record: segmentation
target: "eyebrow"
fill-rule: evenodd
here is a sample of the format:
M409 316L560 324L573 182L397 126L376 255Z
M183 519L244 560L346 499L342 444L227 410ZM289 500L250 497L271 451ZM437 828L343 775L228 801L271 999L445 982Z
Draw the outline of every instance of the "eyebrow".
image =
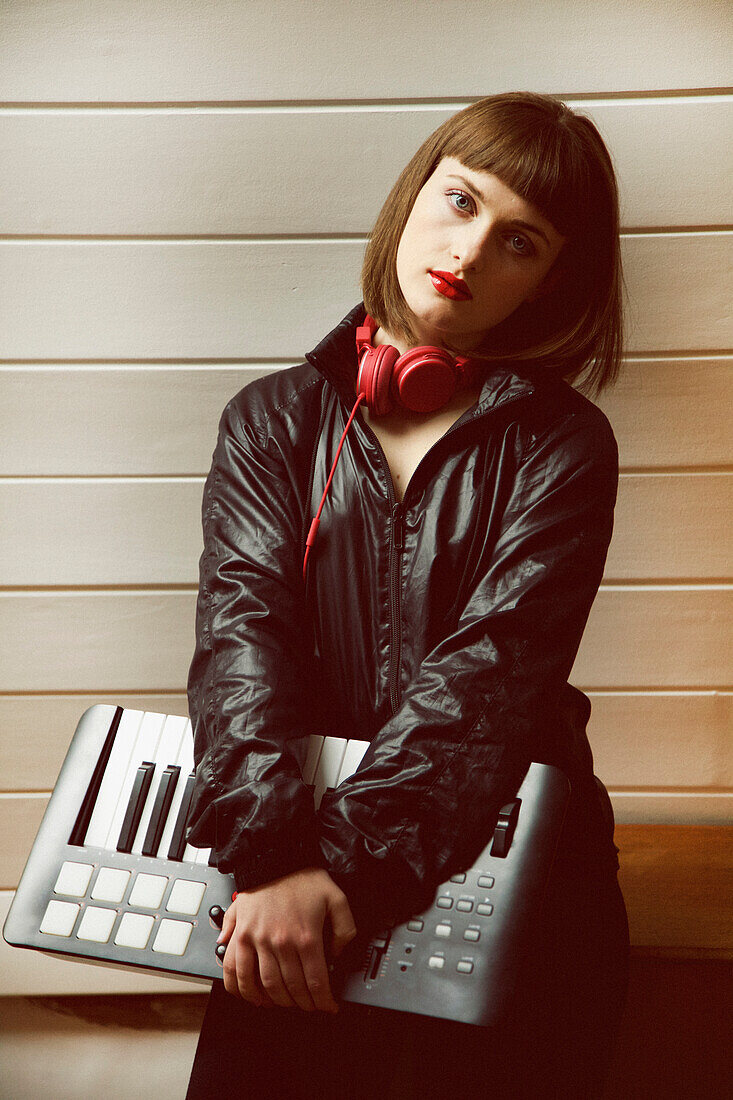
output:
M549 239L546 235L538 226L519 219L512 219L509 224L526 230L539 236L544 240L548 247L551 247ZM486 205L487 200L483 194L477 186L463 176L455 174L449 174L446 178L460 181L482 202Z

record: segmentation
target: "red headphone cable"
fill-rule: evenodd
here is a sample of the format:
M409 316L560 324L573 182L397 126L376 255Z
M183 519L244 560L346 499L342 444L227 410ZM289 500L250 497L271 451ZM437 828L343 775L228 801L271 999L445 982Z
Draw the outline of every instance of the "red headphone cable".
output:
M306 542L306 548L303 563L303 580L306 581L307 564L310 551L315 541L322 511L324 506L327 494L330 487L347 433L361 402L366 397L362 392L357 399L342 435L329 476L327 481L316 516L311 523Z

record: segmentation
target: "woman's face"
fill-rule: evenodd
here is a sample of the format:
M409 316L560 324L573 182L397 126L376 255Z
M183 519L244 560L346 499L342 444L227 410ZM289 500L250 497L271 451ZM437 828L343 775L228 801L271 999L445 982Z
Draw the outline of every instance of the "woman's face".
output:
M397 251L396 266L400 289L414 317L413 326L418 343L442 346L466 352L479 345L488 331L513 313L522 303L538 296L565 240L537 210L490 173L468 169L456 158L444 158L418 195L403 232Z

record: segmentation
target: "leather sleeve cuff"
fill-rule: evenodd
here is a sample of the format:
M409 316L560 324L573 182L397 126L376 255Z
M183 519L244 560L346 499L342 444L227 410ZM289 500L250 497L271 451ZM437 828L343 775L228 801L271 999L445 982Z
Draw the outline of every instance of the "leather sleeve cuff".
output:
M238 861L233 870L237 890L251 889L307 867L327 867L316 836L301 836L297 842L285 846L252 853L250 858Z

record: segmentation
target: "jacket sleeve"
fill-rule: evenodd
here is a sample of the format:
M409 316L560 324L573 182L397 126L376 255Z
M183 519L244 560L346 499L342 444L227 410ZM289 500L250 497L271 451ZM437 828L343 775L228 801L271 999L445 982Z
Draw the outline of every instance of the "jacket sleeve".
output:
M533 433L524 445L497 531L468 598L446 636L425 656L396 713L380 730L355 775L324 797L319 811L323 851L330 873L348 897L358 925L380 925L390 916L403 918L428 906L438 885L476 860L493 828L501 806L513 796L531 760L547 759L547 739L555 725L551 716L565 687L602 574L611 534L618 473L617 447L606 419L593 410L565 416L559 426Z
M309 670L311 628L305 620L301 544L303 519L297 483L304 464L270 433L240 422L235 398L225 409L203 500L204 551L201 559L196 621L196 648L187 683L197 768L188 839L199 847L212 847L220 870L233 873L239 889L255 886L306 866L323 865L312 793L303 783L301 767L312 711L305 694L313 675Z

